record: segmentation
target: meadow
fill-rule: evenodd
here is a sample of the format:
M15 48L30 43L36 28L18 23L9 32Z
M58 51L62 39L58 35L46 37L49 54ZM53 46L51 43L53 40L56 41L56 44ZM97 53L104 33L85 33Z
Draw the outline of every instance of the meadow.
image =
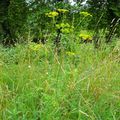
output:
M95 49L93 43L85 43L79 44L74 42L70 36L71 40L69 44L70 50L64 48L66 47L61 47L61 51L58 55L53 45L49 42L45 44L38 44L30 42L29 44L18 44L14 47L6 47L0 46L0 119L3 120L120 120L120 41L118 40L117 42L109 44L103 44L99 49Z
M0 3L0 24L0 120L120 120L120 7L119 0L78 0L75 2L71 0L2 0ZM76 3L72 6L72 2Z

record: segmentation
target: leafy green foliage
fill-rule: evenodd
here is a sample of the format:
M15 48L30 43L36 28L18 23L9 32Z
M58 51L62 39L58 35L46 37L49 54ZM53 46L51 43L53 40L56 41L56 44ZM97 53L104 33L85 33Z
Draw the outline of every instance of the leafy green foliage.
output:
M25 24L27 20L28 9L26 4L24 0L10 0L10 3L8 11L8 15L9 27L12 37L15 38L19 36L21 34L22 36L25 31Z

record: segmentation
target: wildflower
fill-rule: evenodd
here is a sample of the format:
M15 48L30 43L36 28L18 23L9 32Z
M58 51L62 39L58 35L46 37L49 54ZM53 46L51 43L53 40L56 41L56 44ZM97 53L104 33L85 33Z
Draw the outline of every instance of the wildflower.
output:
M80 34L79 37L85 40L92 40L92 36L87 34Z
M70 29L69 28L68 28L61 29L61 32L64 33L69 33L70 31Z
M65 53L70 56L74 56L76 54L73 52L68 51L68 52Z
M40 48L42 48L42 44L31 43L29 46L30 49L34 51L39 51Z
M61 30L62 33L68 33L72 32L74 27L69 25L68 23L59 23L61 24L56 24L56 28Z
M90 13L86 12L80 12L80 15L83 15L85 17L89 16L92 17L92 15Z
M62 28L66 28L67 26L67 28L71 26L67 23L59 23L61 24L56 24L56 26L58 29Z
M46 72L46 76L47 75L50 73Z
M57 9L58 12L63 13L70 12L68 10L64 9Z
M55 17L59 15L58 12L53 11L53 12L46 13L47 16L53 18L51 17Z
M31 65L29 65L28 68L31 68Z

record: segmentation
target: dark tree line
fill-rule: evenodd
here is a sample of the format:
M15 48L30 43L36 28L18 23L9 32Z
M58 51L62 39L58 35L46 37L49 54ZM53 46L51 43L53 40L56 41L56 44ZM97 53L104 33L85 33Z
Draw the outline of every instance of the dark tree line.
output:
M0 43L3 42L1 43L8 44L14 44L16 41L17 33L21 33L22 31L22 27L23 27L25 22L27 18L27 11L28 13L27 6L25 0L1 0L0 3Z
M5 41L2 39L6 39L6 44L10 43L9 42L13 43L15 40L17 36L17 34L24 33L25 28L24 25L25 24L27 20L27 15L31 12L29 11L30 7L37 6L37 5L42 8L46 3L47 4L51 3L52 4L56 2L68 2L68 0L47 0L45 4L45 2L45 0L36 0L30 5L26 4L26 1L24 0L0 0L0 42L1 42ZM115 28L119 28L116 26L119 26L120 10L120 0L88 0L88 5L87 7L88 11L92 13L93 14L93 18L91 24L91 29L96 29L96 31L97 31L102 28L106 28L107 27L109 31L108 35L106 35L106 40L107 42L111 41L112 35L115 31L120 31ZM77 0L77 3L80 3L84 1L85 0ZM79 19L78 17L77 19Z
M8 18L8 9L10 4L10 0L1 0L0 3L0 36L4 38L9 36L10 38L11 36L9 27Z
M118 24L119 26L120 10L120 0L88 0L89 10L93 15L92 23L92 26L95 26L93 27L98 29L103 28L108 28L109 32L106 39L108 40L106 40L107 42L111 41L111 36L113 31L114 33L117 26ZM93 24L94 23L99 23L97 24ZM119 31L117 30L116 30L117 32Z

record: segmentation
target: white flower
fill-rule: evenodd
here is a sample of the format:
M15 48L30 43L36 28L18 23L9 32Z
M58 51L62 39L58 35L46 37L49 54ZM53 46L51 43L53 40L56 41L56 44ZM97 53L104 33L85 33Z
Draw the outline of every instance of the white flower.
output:
M31 65L29 65L28 68L31 68Z

